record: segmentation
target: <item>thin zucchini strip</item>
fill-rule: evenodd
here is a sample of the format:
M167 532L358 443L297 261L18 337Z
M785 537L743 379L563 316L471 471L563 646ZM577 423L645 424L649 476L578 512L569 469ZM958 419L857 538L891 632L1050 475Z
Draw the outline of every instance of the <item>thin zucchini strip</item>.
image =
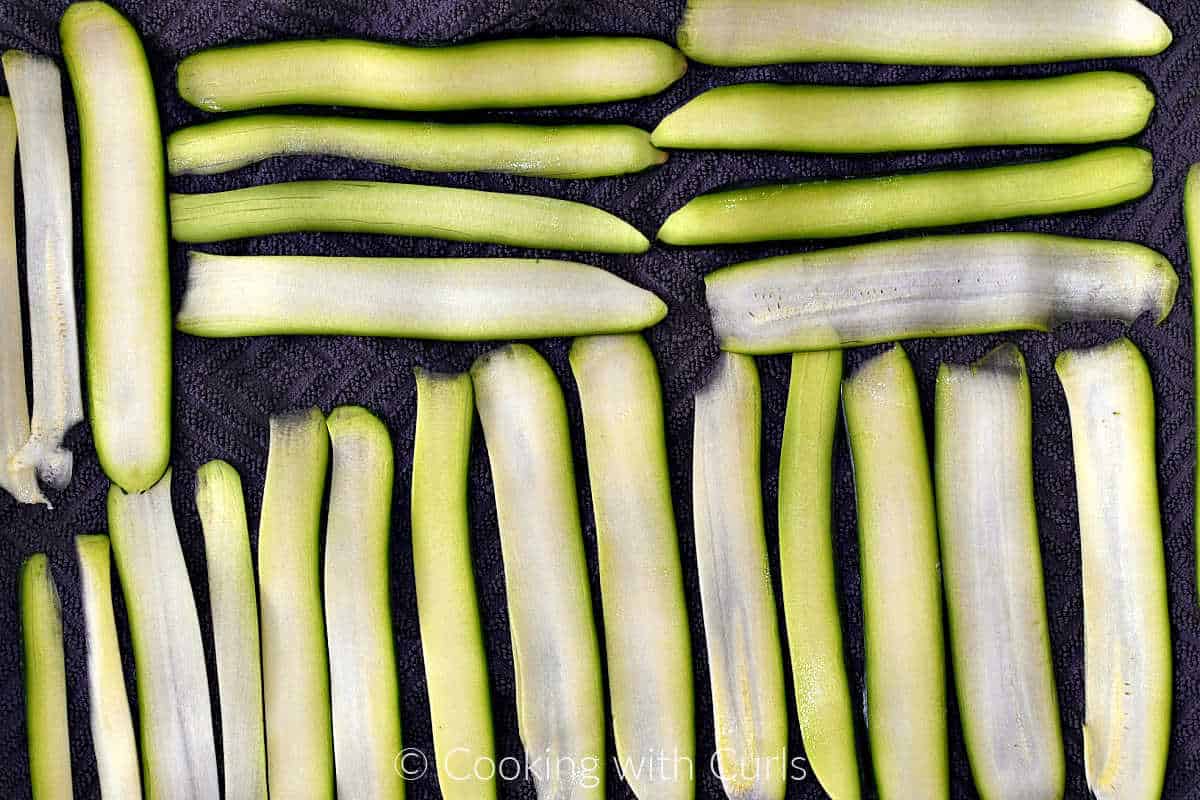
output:
M74 455L60 446L66 432L83 419L83 409L74 285L71 197L71 183L59 69L51 59L10 49L3 54L3 66L19 133L25 224L28 293L32 350L33 408L29 439L17 457L18 462L34 467L44 483L59 490L70 484Z
M112 600L111 555L109 539L103 535L83 535L75 538L79 566L82 601L86 625L90 724L102 797L116 800L142 797L136 740L123 671Z
M1008 343L970 366L941 365L936 388L936 486L943 573L958 701L972 773L982 800L1013 798L1062 798L1065 790L1065 763L1051 655L1033 486L1032 414L1029 382L1020 350Z
M751 357L722 352L711 379L695 396L693 483L696 550L711 683L716 742L716 762L725 792L731 800L783 800L787 780L787 719L783 659L764 531L760 474L761 422L761 395L757 369Z
M621 773L639 800L692 800L695 794L693 770L673 767L694 762L695 746L691 644L667 459L661 388L653 355L642 335L628 334L579 338L571 345L570 362L580 394L597 540L613 729Z
M24 350L15 222L15 160L17 128L9 98L0 98L0 486L20 503L47 503L37 482L36 472L32 466L19 463L14 458L29 439L30 423L26 392Z
M518 726L538 798L605 798L605 713L600 656L583 545L565 404L557 379L547 362L527 345L509 345L478 358L471 371L492 472L502 548L516 682Z
M324 180L287 182L204 194L171 194L170 201L173 236L179 242L204 243L261 235L305 231L363 233L426 237L472 242L487 242L534 248L640 254L649 248L648 240L634 227L605 211L581 203L545 197L412 184L359 181Z
M1119 204L1147 194L1153 184L1152 155L1147 151L1132 147L1115 147L1048 162L877 177L762 186L711 193L694 199L667 218L657 237L670 245L692 245L753 242L783 239L832 238L1029 216L1057 214Z
M225 793L226 800L266 800L267 781L260 642L257 598L241 479L235 469L224 461L209 461L197 471L196 504L203 528L220 700Z
M156 100L145 53L135 30L119 12L103 2L80 2L69 6L59 26L63 52L74 89L81 141L83 251L85 255L85 318L90 421L100 463L108 477L128 492L147 491L168 469L171 423L171 323L165 174Z
M1109 319L1131 323L1145 312L1162 321L1173 306L1179 278L1165 256L1137 244L1032 234L982 234L907 239L764 259L726 267L706 276L706 294L715 330L725 350L759 354L839 348L902 339L1025 330L1048 330L1067 321Z
M789 85L754 83L718 87L700 94L662 120L652 133L652 142L660 148L766 150L828 153L866 153L946 149L983 146L1082 144L1124 139L1145 129L1156 98L1140 77L1128 73L1098 71L1042 79L951 82L890 86Z
M212 49L190 55L180 63L177 73L178 91L187 102L208 111L229 111L279 105L328 105L416 111L428 111L570 105L606 102L655 94L675 82L686 71L686 60L677 50L661 42L634 37L575 37L571 38L518 39L436 47L420 47L346 39L279 42Z
M857 800L861 794L850 686L845 663L832 538L833 456L842 372L842 355L840 350L794 354L791 361L791 377L779 469L779 541L783 599L791 659L796 708L808 763L824 790L835 800Z
M522 339L637 330L654 325L666 315L666 306L654 295L602 269L579 263L538 259L412 259L268 256L230 257L193 252L189 256L188 284L176 322L180 331L199 336L222 337L289 334L367 335L452 340Z
M1070 410L1079 511L1083 574L1086 718L1083 733L1085 770L1089 787L1098 800L1149 800L1162 795L1170 737L1172 702L1172 650L1155 454L1155 411L1151 376L1142 355L1130 341L1123 339L1096 349L1062 353L1055 364Z
M923 65L990 66L1043 63L1113 57L1155 55L1171 44L1172 33L1159 16L1135 0L1061 0L1053 4L1028 0L960 0L951 7L919 0L818 0L809 3L790 0L689 0L677 36L679 46L690 59L708 64L735 66L789 62L856 62Z
M460 171L505 173L556 178L591 178L639 172L665 162L668 155L652 146L648 132L631 126L586 124L553 126L494 123L462 124L303 115L260 114L213 121L175 131L167 138L168 164L172 174L214 174L232 170L282 155L333 155L418 170L441 172Z
M866 711L876 782L881 800L950 798L941 586L934 501L915 375L903 349L897 346L860 367L843 385L844 412L853 461L857 502L866 656Z
M1189 170L1185 186L1184 213L1190 263L1193 271L1200 271L1200 227L1200 165L1193 165ZM1194 511L1195 547L1197 556L1196 573L1198 598L1200 598L1200 491L1195 491L1194 496ZM1194 342L1200 342L1200 314L1196 313L1200 299L1200 281L1192 280L1192 286ZM1196 392L1194 401L1195 419L1200 422L1200 347L1194 347L1194 376ZM1194 465L1194 486L1200 487L1200 459Z
M437 374L415 368L417 411L411 493L413 566L438 778L444 800L495 800L497 793L494 775L478 766L494 763L496 759L489 680L470 547L470 524L467 513L468 465L474 411L473 392L470 374Z
M326 422L332 446L332 470L324 568L334 750L338 796L357 798L404 798L403 776L394 763L402 749L399 693L393 642L389 579L389 543L394 464L391 440L385 425L365 408L344 405L333 410Z
M171 474L169 470L148 492L129 495L115 484L109 488L108 517L112 547L125 600L135 659L144 791L148 798L193 798L200 800L219 797L219 781L206 664L196 607L178 535L171 500Z
M313 800L331 800L334 796L334 764L329 667L322 605L320 549L321 515L329 456L329 438L323 414L316 408L270 419L270 444L258 539L258 559L264 705L265 711L269 796Z
M20 596L26 715L30 774L33 800L69 800L73 797L70 743L68 725L65 666L61 606L46 555L40 553L30 557L21 569Z

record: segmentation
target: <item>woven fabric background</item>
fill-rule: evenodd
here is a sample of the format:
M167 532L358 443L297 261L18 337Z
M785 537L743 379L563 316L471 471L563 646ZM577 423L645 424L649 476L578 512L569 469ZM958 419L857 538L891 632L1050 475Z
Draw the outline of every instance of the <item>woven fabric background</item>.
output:
M872 83L1059 74L1106 65L1145 75L1160 99L1150 127L1138 140L1156 156L1154 191L1143 201L1106 211L978 226L969 229L1038 231L1139 241L1169 255L1183 279L1176 309L1160 328L1143 318L1130 332L1151 363L1158 400L1158 441L1176 676L1172 746L1164 798L1200 798L1200 618L1195 597L1191 502L1193 461L1190 288L1180 207L1185 168L1200 157L1200 1L1148 0L1175 31L1175 44L1161 57L1118 62L982 70L806 65L730 70L693 65L682 80L658 97L594 107L446 116L450 119L615 120L651 127L667 112L712 85L754 80ZM270 414L309 405L363 404L381 415L392 431L398 454L392 549L394 618L406 744L430 752L432 745L411 567L408 496L415 404L412 365L460 371L491 346L343 338L268 338L221 341L178 336L175 341L174 494L180 534L205 630L212 690L216 691L201 533L192 497L196 467L213 458L227 459L243 474L253 530L260 506ZM172 75L179 58L198 49L227 42L338 35L415 42L449 42L516 35L635 34L671 41L683 0L116 0L143 34L156 78L164 132L205 118L176 97ZM277 159L224 176L173 180L175 190L204 191L304 178L370 178L546 194L592 203L624 217L651 236L667 215L692 196L730 183L877 174L954 165L983 165L1050 156L1070 148L1020 148L873 157L829 157L750 153L679 152L663 167L642 175L582 182L465 174L423 174L329 158ZM906 346L918 368L927 413L938 363L976 359L1006 337L1019 344L1028 359L1034 397L1037 500L1068 767L1068 798L1086 797L1080 730L1084 713L1081 585L1073 471L1065 401L1051 365L1063 348L1098 343L1120 334L1118 325L1072 325L1055 333L914 342ZM104 530L106 480L99 470L86 424L71 434L77 473L70 488L53 496L55 511L19 506L0 496L0 796L29 797L16 578L21 561L35 551L49 551L63 601L76 797L99 797L88 723L83 628L72 536ZM657 246L643 257L577 255L656 292L671 305L668 318L648 334L664 381L671 467L694 644L700 764L713 753L712 718L691 526L690 481L692 395L705 379L718 349L707 323L700 276L719 266L752 257L801 250L803 244L683 250ZM477 429L471 476L475 558L493 687L499 755L520 755L500 551L486 455ZM214 252L367 255L512 255L520 250L425 240L343 235L294 235L233 242L211 248ZM836 540L850 674L856 693L863 687L863 648L852 481L843 439L836 456ZM763 493L773 560L778 456L788 380L788 359L759 359L764 395ZM0 0L0 45L58 54L57 23L67 0ZM600 603L578 400L566 361L567 341L537 342L562 379L573 428L577 475L598 618ZM950 708L954 798L974 798L956 711ZM409 785L414 800L439 797L433 772ZM788 798L824 797L812 777L790 783ZM172 264L176 302L185 276L184 247L174 246ZM698 797L722 797L718 780L700 768ZM531 784L505 781L503 798L533 798ZM77 170L77 129L68 88L68 129ZM633 797L609 768L610 798ZM123 607L118 596L118 614L131 674ZM791 748L800 753L801 739L792 714ZM868 354L852 352L848 369Z

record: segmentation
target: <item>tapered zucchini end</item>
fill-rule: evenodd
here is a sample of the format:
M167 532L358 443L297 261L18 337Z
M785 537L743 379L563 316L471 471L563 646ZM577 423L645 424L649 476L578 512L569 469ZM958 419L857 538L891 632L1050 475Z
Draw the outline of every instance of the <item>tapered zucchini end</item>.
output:
M84 534L76 536L75 542L78 559L82 563L92 563L102 560L107 562L109 557L110 545L108 536L101 534Z
M360 406L347 405L335 408L325 420L331 440L335 445L340 441L353 439L390 441L390 436L384 423L372 412Z

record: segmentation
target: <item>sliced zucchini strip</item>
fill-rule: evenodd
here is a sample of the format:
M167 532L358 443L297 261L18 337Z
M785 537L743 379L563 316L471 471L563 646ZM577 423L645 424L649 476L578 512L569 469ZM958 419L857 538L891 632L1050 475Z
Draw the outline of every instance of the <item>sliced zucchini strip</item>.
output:
M267 780L258 607L241 478L234 467L220 460L207 462L197 471L196 504L203 528L220 701L225 792L226 800L266 800Z
M470 369L491 465L502 548L516 682L518 726L538 798L605 798L605 714L600 657L581 530L565 404L556 376L542 357L526 345L511 345L481 356Z
M1047 330L1067 321L1109 319L1131 323L1145 312L1161 322L1173 306L1179 279L1166 257L1137 244L1031 234L982 234L907 239L750 261L719 270L705 277L706 294L716 332L726 350L758 354L838 348L902 339L1021 330Z
M857 503L866 655L866 711L876 782L881 800L904 798L950 798L941 584L934 499L915 375L903 348L897 346L862 366L843 383L844 412L853 462Z
M404 779L394 763L402 748L399 693L393 640L389 579L389 543L394 461L390 436L384 424L366 409L349 405L334 409L326 421L332 446L332 469L324 568L325 606L329 656L334 750L338 796L361 798L403 798Z
M1130 341L1124 339L1096 349L1064 352L1055 363L1070 411L1078 499L1083 573L1086 720L1083 731L1085 769L1088 785L1098 800L1149 800L1162 795L1170 737L1172 702L1172 653L1155 452L1155 407L1150 374L1142 355Z
M206 663L195 602L176 527L171 498L171 474L169 470L148 492L129 495L115 484L109 488L108 517L112 547L125 600L136 668L143 780L146 797L214 798L219 796L218 771Z
M1148 193L1153 183L1152 156L1148 151L1132 147L1114 147L1054 161L973 169L764 186L716 192L693 199L669 217L658 232L658 238L667 244L690 245L752 242L783 239L832 238L1100 208L1129 201Z
M1185 186L1184 211L1189 256L1192 271L1198 271L1200 263L1200 165L1193 165L1189 170ZM1195 533L1197 593L1200 599L1200 490L1194 493L1194 523ZM1192 286L1194 342L1200 342L1200 315L1195 310L1200 302L1200 281L1192 280ZM1196 413L1196 420L1200 421L1200 347L1194 347L1194 376L1196 392L1194 409ZM1200 488L1200 459L1194 464L1194 485Z
M271 797L330 800L334 797L334 760L332 734L330 679L322 601L320 549L321 515L329 456L329 437L322 411L314 409L271 418L269 451L258 537L258 556L264 704L265 710L269 793Z
M757 370L752 358L723 352L709 381L695 396L693 483L696 550L715 719L716 762L725 792L731 800L783 800L787 779L787 715L782 652L764 530L760 474L761 422L761 395Z
M83 535L76 537L76 548L79 565L82 601L86 626L90 724L102 797L112 800L142 797L137 747L123 670L113 607L110 544L107 535Z
M205 194L171 194L170 201L173 236L180 242L203 243L261 235L304 231L366 233L427 237L470 242L486 242L533 248L639 254L649 248L648 240L631 225L605 211L584 204L554 198L425 185L361 181L323 180L286 182Z
M19 133L25 224L28 294L32 351L33 405L30 438L16 458L20 463L34 467L44 483L58 490L70 484L74 455L60 446L66 432L83 419L83 410L74 284L71 193L71 183L59 69L51 59L10 49L3 54L3 66Z
M177 319L178 330L194 335L216 337L289 334L367 335L455 340L520 339L637 330L654 325L666 315L666 305L654 295L602 269L573 262L538 259L473 258L455 259L413 259L265 256L232 257L193 252L189 256L188 284Z
M462 124L301 115L260 114L213 121L177 130L167 138L168 164L172 174L213 174L229 171L278 156L303 155L333 155L417 170L440 172L458 171L495 172L555 178L591 178L639 172L664 162L668 155L652 146L648 132L631 126L587 124L554 126L495 123Z
M445 800L493 800L497 795L495 775L479 766L496 762L490 689L470 546L470 523L467 512L469 451L474 412L473 391L470 374L437 374L416 368L417 414L412 470L412 548L417 601L439 787Z
M328 105L418 111L572 105L603 102L654 95L684 75L687 60L675 49L658 41L631 37L574 37L570 38L517 39L437 47L420 47L353 40L294 41L218 48L195 53L181 61L177 73L178 91L187 102L208 111L228 111L278 105Z
M661 148L765 150L829 153L864 153L947 149L964 147L1095 143L1134 136L1146 127L1156 97L1139 77L1127 73L1099 71L1040 79L949 82L893 86L790 85L754 83L718 87L700 94L662 120L652 133L652 142Z
M783 597L796 706L808 764L825 791L835 800L857 800L861 795L850 684L846 668L838 600L832 528L833 456L842 372L842 353L838 351L793 354L779 473L779 543Z
M693 770L673 767L694 762L695 746L691 644L666 449L661 386L653 355L642 335L628 334L579 338L571 345L570 360L581 400L598 553L613 728L621 774L640 800L692 800L695 794Z
M951 8L921 0L868 0L801 2L790 0L689 0L677 35L679 46L689 58L703 63L732 66L794 62L858 62L896 64L978 66L1024 64L1158 54L1170 44L1173 36L1161 17L1135 0L1064 0L1051 4L1019 0L960 0Z
M21 569L20 598L26 713L30 775L33 800L69 800L73 797L70 741L68 727L65 663L60 599L51 574L47 555L39 553L30 557Z
M128 492L146 491L164 474L169 462L171 421L171 321L165 176L156 100L145 53L135 30L119 12L103 2L79 2L70 6L62 18L60 29L63 51L74 90L81 140L83 250L85 255L85 318L90 421L100 463L108 477Z
M982 799L1027 798L1061 798L1065 790L1065 763L1051 653L1034 496L1031 397L1024 359L1016 347L1007 343L970 366L941 365L936 390L936 486L943 573L958 701L972 774Z

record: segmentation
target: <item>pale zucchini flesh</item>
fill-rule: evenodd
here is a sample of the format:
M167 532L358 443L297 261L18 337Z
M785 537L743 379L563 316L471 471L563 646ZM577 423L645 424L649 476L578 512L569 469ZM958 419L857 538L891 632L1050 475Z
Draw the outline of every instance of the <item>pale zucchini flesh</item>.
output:
M85 281L85 329L90 422L100 463L108 477L129 493L150 489L169 466L171 421L171 323L165 173L156 100L146 56L136 31L120 13L103 2L77 2L68 8L59 24L63 51L74 91L81 136L82 218Z
M467 511L469 454L474 413L473 391L470 374L437 374L416 368L417 416L413 455L411 504L413 563L417 604L439 786L444 800L493 800L497 795L495 775L483 766L496 761L490 688L470 545L470 522Z
M1119 204L1147 194L1153 183L1152 155L1136 147L1114 147L1047 162L877 177L760 186L711 193L695 198L667 218L657 235L662 242L677 245L740 243L785 239L836 238L1028 216L1058 214Z
M881 800L948 800L950 794L941 585L934 497L915 375L904 350L897 346L862 365L843 384L844 413L853 463L859 532L865 649L867 725L877 787Z
M833 455L842 373L842 355L839 350L794 354L791 360L791 376L779 469L779 543L783 599L796 707L808 765L826 793L835 800L858 800L861 796L851 689L846 664L838 601L832 527Z
M542 259L479 258L448 259L257 256L218 256L195 252L189 255L188 283L176 321L179 331L199 336L222 337L292 334L359 335L459 340L524 339L639 330L654 325L666 315L666 306L658 297L600 268L572 262Z
M502 550L516 684L516 699L519 731L538 798L605 798L605 712L601 663L584 551L565 403L559 383L547 362L527 345L511 345L481 356L470 369L491 467Z
M677 35L679 46L689 58L703 63L732 66L794 62L856 62L923 65L996 66L1158 54L1171 43L1172 33L1161 18L1136 0L1060 0L1051 4L1032 0L959 0L952 5L910 0L689 0Z
M1042 79L948 82L894 86L791 85L756 83L717 87L701 94L664 118L652 132L652 143L666 148L760 150L829 153L866 153L929 150L985 146L1084 144L1123 139L1143 131L1155 104L1154 94L1138 76L1117 72L1090 72Z
M262 114L213 121L177 130L167 138L168 165L172 174L214 174L232 170L278 156L333 155L417 170L440 172L494 172L555 178L591 178L639 172L664 162L668 154L652 146L648 132L628 125L533 125L494 123L463 124L339 117Z
M1114 319L1130 324L1145 312L1161 322L1173 306L1179 278L1165 256L1137 244L1032 234L982 234L907 239L764 259L726 267L706 276L706 295L716 333L726 350L757 354L830 349L913 338L1025 330L1047 330L1067 321Z
M70 740L68 726L66 677L61 606L46 554L39 554L30 557L22 567L20 578L20 603L27 739L33 800L71 800L73 793Z
M1032 404L1024 359L1015 345L1002 345L971 366L942 364L937 381L935 412L935 475L943 574L958 704L973 778L982 800L1063 798L1066 770L1052 660L1033 485Z
M1149 369L1137 347L1125 338L1096 349L1064 352L1055 363L1070 412L1078 500L1083 583L1085 682L1084 766L1088 785L1097 800L1149 800L1162 796L1171 732L1172 700L1172 652L1155 449L1155 404Z
M1200 264L1200 165L1193 165L1189 170L1185 186L1184 211L1189 257L1192 270L1197 270L1196 264ZM1200 599L1200 490L1194 495L1194 506L1195 550L1198 557L1196 565L1197 594ZM1200 421L1200 347L1194 347L1194 377L1196 393L1194 404L1196 419ZM1194 311L1200 301L1200 281L1192 280L1192 298ZM1200 342L1200 314L1193 312L1193 326L1194 342ZM1194 485L1200 487L1200 459L1194 466Z
M695 796L694 770L684 767L695 762L695 743L691 643L667 457L661 386L653 354L641 334L577 338L570 349L570 361L582 407L593 512L595 519L613 729L621 775L639 800L690 800Z
M379 234L425 237L471 242L484 242L531 248L641 254L649 248L648 240L637 229L606 211L581 203L554 198L425 185L363 181L323 180L286 182L205 194L171 194L172 235L179 242L206 243L268 234L306 231Z
M783 800L788 780L786 697L782 653L764 529L760 473L761 431L761 393L757 367L749 356L721 352L713 375L695 397L693 483L696 553L709 666L716 745L716 764L729 800Z
M571 105L612 101L655 94L676 81L686 71L686 60L677 50L661 42L635 37L568 37L496 41L437 47L419 47L354 40L294 41L219 48L192 54L179 64L177 75L178 92L188 102L207 111L228 111L279 105L338 105L414 111L429 111Z

